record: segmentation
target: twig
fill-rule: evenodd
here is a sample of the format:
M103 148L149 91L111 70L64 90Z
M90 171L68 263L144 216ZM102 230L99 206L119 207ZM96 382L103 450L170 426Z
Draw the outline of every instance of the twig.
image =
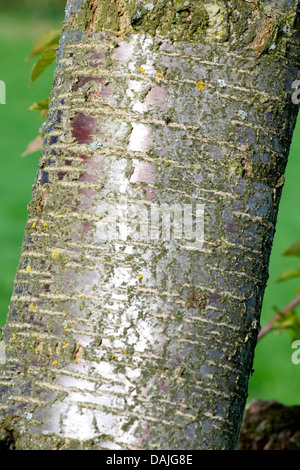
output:
M270 321L265 324L258 335L258 337L257 341L258 341L273 329L273 324L280 319L280 315L276 314ZM299 294L280 311L280 313L285 314L287 314L299 304L300 304L300 294Z

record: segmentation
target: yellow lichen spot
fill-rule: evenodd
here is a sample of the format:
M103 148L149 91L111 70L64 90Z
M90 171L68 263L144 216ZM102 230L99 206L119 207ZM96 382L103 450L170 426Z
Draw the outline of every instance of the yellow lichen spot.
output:
M64 325L64 329L67 329L69 327L66 325Z
M123 350L123 354L127 354L127 350Z
M144 275L142 274L140 274L139 277L139 279L143 279Z
M114 353L113 355L112 353L111 358L114 359L115 357Z
M33 222L31 226L33 228L37 227L36 226L36 222Z
M148 22L145 22L146 27L148 24Z
M209 219L211 218L210 215L206 215L206 218Z
M122 319L120 317L119 322L122 322Z
M16 336L13 332L12 335L13 340L17 339L16 338Z
M58 226L55 226L54 229L57 230L58 228Z
M139 69L139 70L141 73L145 73L145 69L144 68L140 66Z
M204 92L204 91L206 88L206 86L203 81L198 81L196 84L196 88L197 86L200 92Z
M31 337L35 337L36 336L35 333L32 333Z
M52 363L53 366L58 364L58 361L56 360L55 359Z
M218 31L217 34L220 35L223 33L220 31Z
M74 359L74 361L77 365L79 363L78 359Z
M162 73L158 72L157 75L158 77L162 77L165 75Z
M29 307L31 310L34 310L35 308L34 304L31 303Z
M63 344L67 349L69 346L69 344L68 343L64 341Z
M60 251L58 250L52 250L52 256L54 259L58 259L60 256Z
M237 165L234 163L233 162L232 167L235 167Z
M29 273L33 272L32 271L32 267L28 265L26 268L26 272Z
M105 257L103 260L104 264L106 261Z
M48 223L47 222L43 222L43 227L47 227L48 225Z
M111 338L110 338L107 340L111 342Z
M64 310L63 315L64 316L68 315L67 314Z
M244 266L243 268L242 266L241 271L244 272L245 270Z

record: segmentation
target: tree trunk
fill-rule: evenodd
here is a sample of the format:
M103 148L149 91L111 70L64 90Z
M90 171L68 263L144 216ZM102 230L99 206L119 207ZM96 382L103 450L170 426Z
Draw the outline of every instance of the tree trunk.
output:
M3 443L17 449L231 449L237 447L258 330L262 299L268 273L268 264L284 172L298 108L291 102L292 86L299 68L298 2L272 1L268 2L153 0L146 3L135 0L69 0L58 55L48 120L44 129L44 144L32 197L20 262L3 337L6 354L0 384Z
M287 406L275 401L267 401L253 400L246 408L245 416L242 427L239 444L239 450L300 450L300 406Z

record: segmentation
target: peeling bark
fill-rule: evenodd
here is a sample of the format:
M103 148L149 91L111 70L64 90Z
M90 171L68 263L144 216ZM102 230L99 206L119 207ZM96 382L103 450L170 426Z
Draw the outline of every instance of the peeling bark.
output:
M16 417L8 429L3 424L3 442L13 441L13 449L231 449L237 446L259 325L259 319L281 191L277 184L284 172L298 109L291 101L292 85L299 70L299 40L296 3L280 1L259 3L239 1L197 2L170 1L161 2L69 0L59 50L44 143L31 201L20 261L3 336L7 361L1 368L0 411L5 423L9 416ZM162 240L159 231L163 224L153 209L171 206L177 214L186 205L204 204L204 242L198 245L177 233ZM123 236L124 214L117 212L126 201L130 223L128 239ZM104 239L104 221L108 228L118 223L118 238ZM146 224L152 212L154 224Z

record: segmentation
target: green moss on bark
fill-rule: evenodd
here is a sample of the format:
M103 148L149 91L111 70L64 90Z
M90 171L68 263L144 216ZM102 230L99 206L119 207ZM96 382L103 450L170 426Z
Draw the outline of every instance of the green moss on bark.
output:
M141 33L168 39L175 41L180 40L199 41L203 39L222 42L228 38L228 9L225 1L209 2L202 1L195 3L188 0L149 0L148 2L136 0L127 1L119 0L112 1L108 0L86 0L73 21L73 26L80 30L92 30L98 32L112 32L117 34L134 33Z

